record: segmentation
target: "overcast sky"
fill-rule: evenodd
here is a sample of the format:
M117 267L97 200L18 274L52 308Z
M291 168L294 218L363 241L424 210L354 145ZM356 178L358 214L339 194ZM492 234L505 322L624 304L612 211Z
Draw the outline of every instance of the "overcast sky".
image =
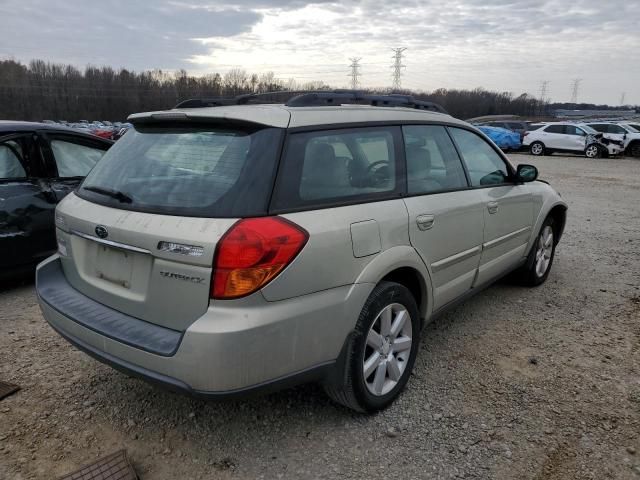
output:
M570 101L572 78L582 78L578 101L619 104L622 93L626 92L626 103L640 104L640 6L636 0L402 0L353 0L308 2L303 0L251 0L232 3L227 0L213 2L190 0L63 0L0 0L0 57L26 61L36 58L84 66L90 64L137 69L185 69L194 74L221 72L238 66L250 72L274 71L278 78L295 78L299 81L320 80L340 88L348 86L349 57L361 57L361 84L366 87L385 87L391 84L392 47L406 47L402 87L423 90L483 87L487 89L539 95L541 81L549 80L548 95L552 101Z

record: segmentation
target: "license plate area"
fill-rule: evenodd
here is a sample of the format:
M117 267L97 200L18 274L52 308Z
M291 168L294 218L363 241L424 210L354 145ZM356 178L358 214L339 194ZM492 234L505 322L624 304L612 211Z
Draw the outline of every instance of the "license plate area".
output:
M127 289L131 288L133 265L133 257L134 253L104 245L98 243L97 248L95 264L95 274L96 278L115 284Z

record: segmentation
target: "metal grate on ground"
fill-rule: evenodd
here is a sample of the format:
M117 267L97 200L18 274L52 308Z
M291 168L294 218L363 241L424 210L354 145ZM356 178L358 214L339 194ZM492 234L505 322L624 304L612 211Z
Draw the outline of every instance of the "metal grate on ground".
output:
M139 480L135 472L129 461L125 449L100 459L91 464L87 465L76 471L62 477L58 480Z
M0 400L20 390L20 387L16 385L0 381Z

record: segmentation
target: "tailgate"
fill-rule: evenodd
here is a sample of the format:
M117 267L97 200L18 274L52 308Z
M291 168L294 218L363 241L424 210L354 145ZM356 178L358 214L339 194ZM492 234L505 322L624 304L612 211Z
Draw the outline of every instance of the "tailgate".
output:
M208 309L213 256L217 242L233 223L235 219L189 218L121 210L88 202L71 193L58 207L57 216L65 223L56 232L66 254L61 256L64 273L71 286L95 301L128 315L175 330L184 330ZM190 254L175 248L175 244L195 247Z

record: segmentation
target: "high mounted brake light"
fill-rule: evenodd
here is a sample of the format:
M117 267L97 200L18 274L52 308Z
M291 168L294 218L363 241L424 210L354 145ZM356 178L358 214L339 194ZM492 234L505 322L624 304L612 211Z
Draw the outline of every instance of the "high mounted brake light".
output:
M300 252L308 240L308 232L297 225L280 217L260 217L240 220L227 231L218 243L213 264L213 276L211 284L211 299L231 299L246 296L262 288L280 273Z

